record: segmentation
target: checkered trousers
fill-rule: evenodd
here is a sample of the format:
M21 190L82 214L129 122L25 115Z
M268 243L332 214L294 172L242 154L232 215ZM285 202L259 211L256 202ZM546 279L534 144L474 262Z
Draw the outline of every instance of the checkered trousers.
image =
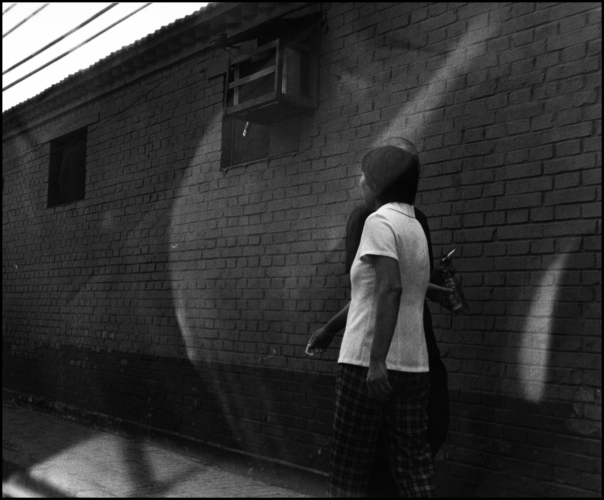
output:
M400 494L404 497L431 497L434 489L433 478L433 465L430 448L426 439L427 419L427 404L429 392L429 374L388 370L388 379L393 390L388 401L382 402L368 396L366 381L368 368L354 365L339 363L336 383L336 405L334 425L334 436L327 497L361 497L365 495L380 430L382 425L387 445L389 464Z

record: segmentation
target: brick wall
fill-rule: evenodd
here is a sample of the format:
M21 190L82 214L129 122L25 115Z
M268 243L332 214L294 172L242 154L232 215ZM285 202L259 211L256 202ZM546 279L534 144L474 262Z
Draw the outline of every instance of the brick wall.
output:
M320 106L302 122L300 153L220 171L223 80L214 69L226 59L221 52L199 56L192 47L38 123L26 123L22 134L3 131L3 386L15 390L313 468L324 469L329 455L335 361L339 345L321 358L308 358L302 353L310 333L346 304L349 292L343 264L343 238L347 216L360 199L358 188L359 162L366 150L391 136L406 136L417 143L423 167L418 204L429 218L436 257L454 248L472 314L453 318L435 305L431 306L442 356L449 371L452 421L449 439L436 461L441 495L461 487L476 495L601 495L601 7L596 3L489 4L328 3L321 42ZM45 208L50 137L71 123L89 123L86 200L62 207Z

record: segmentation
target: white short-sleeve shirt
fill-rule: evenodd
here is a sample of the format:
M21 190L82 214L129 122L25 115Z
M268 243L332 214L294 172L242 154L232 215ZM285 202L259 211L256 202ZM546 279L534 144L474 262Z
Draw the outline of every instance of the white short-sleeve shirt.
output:
M402 288L398 317L391 345L386 360L387 369L410 372L429 372L428 356L423 323L424 302L429 280L430 270L427 239L421 226L415 217L414 206L402 203L388 203L367 218L363 231L360 244L351 269L351 299L346 328L341 346L338 362L368 367L374 334L376 306L374 297L376 277L374 261L369 255L392 257L398 261Z

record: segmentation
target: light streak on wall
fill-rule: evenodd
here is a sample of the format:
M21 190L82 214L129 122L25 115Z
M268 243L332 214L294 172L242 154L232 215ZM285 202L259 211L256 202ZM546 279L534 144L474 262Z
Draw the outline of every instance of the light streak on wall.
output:
M226 274L230 270L212 268L214 259L205 257L208 251L210 255L220 250L206 247L207 242L223 238L217 236L216 215L208 207L220 196L210 190L199 190L200 183L216 186L226 176L223 171L217 172L213 178L207 157L214 146L210 138L220 137L222 125L222 114L215 114L204 135L199 139L197 148L179 188L175 190L175 199L170 216L169 252L169 272L174 312L185 347L188 360L202 376L205 389L215 398L221 410L221 418L229 426L235 441L245 441L248 430L242 424L240 402L228 376L214 368L222 363L235 364L239 362L238 353L217 349L214 342L221 339L224 323L221 313L228 312L227 303L243 300L240 290L222 288L216 285L216 276ZM256 388L261 394L262 409L266 415L277 413L267 387L260 380ZM280 355L273 355L257 360L259 366L269 365ZM245 236L251 229L246 226L239 226L239 236ZM253 335L258 332L239 331L238 336ZM246 193L250 184L246 183L243 187ZM195 254L194 263L189 259Z
M170 232L169 236L170 250L169 265L174 311L185 346L188 358L197 367L199 362L212 360L211 337L205 335L207 330L201 326L203 322L192 316L196 308L193 304L195 300L203 300L206 290L204 282L198 290L198 282L204 280L204 272L197 269L188 269L182 261L189 256L180 252L185 249L197 250L203 242L206 218L203 213L196 213L194 218L197 222L192 224L186 223L192 210L196 208L200 212L205 195L197 190L200 177L197 171L210 168L204 163L209 150L206 137L221 131L221 115L216 114L207 128L208 132L199 141L196 152L188 167L191 174L184 176L180 188L176 190L170 221Z
M424 87L406 104L402 108L396 117L391 123L372 143L372 147L377 147L391 137L404 137L416 143L423 137L425 128L430 122L430 117L438 108L442 107L446 93L442 92L442 82L453 78L465 71L468 71L473 59L479 55L483 47L480 42L488 39L499 23L492 21L487 30L481 29L476 30L472 25L463 36L455 49L447 55L444 65L434 73L428 84ZM413 56L413 52L410 52L410 60Z
M543 397L546 385L551 342L551 329L554 318L554 308L556 304L559 288L560 277L563 272L564 264L569 254L561 254L554 261L542 277L535 293L523 330L519 354L519 381L521 385L520 389L524 398L532 402L539 402Z

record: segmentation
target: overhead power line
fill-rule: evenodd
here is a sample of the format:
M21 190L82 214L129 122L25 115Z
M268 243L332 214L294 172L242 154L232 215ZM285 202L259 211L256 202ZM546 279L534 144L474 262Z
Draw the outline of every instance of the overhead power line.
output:
M19 27L37 14L43 9L49 5L50 4L46 3L39 8L11 29L6 33L2 35L2 38L4 38L15 30Z
M110 29L118 24L119 24L148 6L152 3L147 3L138 9L127 15L122 18L78 45L69 50L45 64L21 78L2 88L3 92L40 71L45 68L73 52Z
M193 56L191 63L180 68L174 73L167 76L158 83L151 89L143 93L143 95L136 99L124 108L122 108L117 112L104 118L97 123L92 130L95 130L112 118L121 114L136 105L142 99L148 96L152 92L170 79L180 74L185 70L190 68L199 62L197 58ZM43 142L34 149L21 154L15 157L10 158L10 161L21 158L29 154L36 152L47 144L47 142ZM207 46L198 52L197 55L202 54L210 50L215 50L215 48L211 46ZM48 99L48 96L40 96L36 98L36 105Z
M181 73L199 63L199 55L213 50L215 51L217 47L212 45L208 45L187 57L191 57L191 61L190 64L185 65L175 71L174 73L167 76L156 84L153 88L144 92L143 95L136 99L127 106L121 109L117 112L104 118L93 127L92 130L95 130L112 118L121 114L130 109L137 104L144 98L146 98L149 94L168 81ZM10 158L9 162L23 157L29 154L36 152L47 144L47 142L43 142L34 149L21 154L15 157ZM39 95L28 102L33 102L36 106L50 98L49 95ZM227 40L223 41L227 45L234 40ZM19 120L19 114L17 114L17 120Z
M18 4L14 3L13 4L6 8L2 13L2 15L3 15L9 11L10 10Z
M85 21L67 33L63 35L31 55L22 60L1 73L4 75L11 71L22 64L36 56L49 48L73 33L83 27L109 10L119 4L113 3L107 7Z

